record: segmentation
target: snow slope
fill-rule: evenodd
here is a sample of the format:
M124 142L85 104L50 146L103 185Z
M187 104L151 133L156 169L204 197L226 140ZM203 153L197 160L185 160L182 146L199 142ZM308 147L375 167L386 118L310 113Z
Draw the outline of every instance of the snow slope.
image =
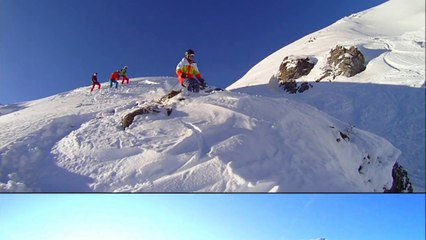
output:
M425 9L425 2L421 0L404 1L400 0L391 0L383 4L365 11L343 18L330 26L308 35L293 43L275 52L249 70L246 75L227 88L232 91L274 97L285 98L309 104L339 119L388 139L394 146L401 150L402 154L398 161L408 170L416 191L425 191ZM366 60L366 70L351 78L343 77L338 77L331 82L325 81L318 83L314 82L321 76L329 51L337 45L346 46L357 46L364 55ZM288 94L278 87L276 81L276 75L285 56L305 56L317 63L310 73L297 81L309 81L314 87L301 94Z
M43 99L0 107L0 191L31 191L54 192L113 191L188 192L198 191L317 192L382 192L384 188L390 188L392 182L391 169L396 160L406 167L414 183L414 191L424 191L425 102L424 97L425 76L424 1L412 0L409 5L401 0L392 0L375 8L347 17L328 27L305 37L279 50L256 65L241 79L228 87L228 91L205 94L193 94L183 101L171 99L169 103L174 109L169 117L162 108L160 112L137 116L132 125L124 130L120 120L128 113L138 108L151 105L176 86L177 79L169 77L150 77L131 79L131 84L110 90L105 82L101 89L89 94L90 85ZM289 95L277 86L275 75L283 58L289 55L304 55L315 59L316 65L309 75L301 80L314 81L320 74L328 53L337 44L358 46L367 58L367 70L351 78L340 77L329 83L315 83L313 88L302 94Z
M131 84L110 90L105 82L101 89L89 94L89 86L46 98L21 104L19 110L0 116L0 155L1 159L0 176L0 189L4 191L41 191L45 192L118 191L183 192L204 191L289 191L293 192L354 191L382 191L392 185L391 168L401 153L384 139L340 121L308 105L283 98L273 98L225 91L208 94L193 94L183 101L169 100L174 112L169 116L162 112L137 116L131 126L123 130L120 121L124 115L140 107L151 104L172 89L178 79L163 77L131 79ZM343 139L341 133L350 137Z

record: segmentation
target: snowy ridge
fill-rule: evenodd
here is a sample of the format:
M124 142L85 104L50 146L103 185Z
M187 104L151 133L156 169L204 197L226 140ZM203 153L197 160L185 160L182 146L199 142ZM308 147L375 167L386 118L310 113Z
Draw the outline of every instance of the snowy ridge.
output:
M247 72L243 77L227 88L232 91L273 97L286 98L309 104L339 119L388 139L396 147L403 153L398 161L407 169L417 191L425 191L425 72L425 1L415 0L408 2L400 0L392 0L371 9L346 17L327 27L304 37L277 51L260 62ZM322 75L329 51L337 45L344 46L356 46L364 55L366 63L366 70L350 78L339 76L331 83L327 81L315 82ZM311 83L314 87L301 94L289 94L278 88L277 75L280 64L286 56L294 56L307 57L316 64L309 74L297 80L301 82L306 81Z
M401 153L387 141L370 133L352 127L310 106L283 98L273 98L235 93L226 91L209 94L193 94L183 101L173 101L173 112L169 117L163 112L136 116L134 123L124 130L120 124L121 118L127 113L166 94L175 84L178 79L163 77L131 79L131 84L110 90L104 82L101 90L89 94L89 86L24 104L25 108L0 116L1 131L0 136L0 154L2 164L0 170L0 188L4 191L124 191L182 192L205 191L289 191L293 192L342 191L382 191L392 185L391 168ZM343 139L341 133L350 137Z
M416 87L425 86L425 80L425 2L420 0L413 0L408 4L401 0L392 0L374 8L346 17L327 27L304 37L270 55L252 68L239 80L227 88L229 90L268 83L277 72L280 64L284 57L293 55L309 57L317 63L309 75L302 80L313 81L319 78L322 68L325 64L326 58L331 49L337 45L348 46L357 46L365 56L367 64L367 70L352 78L341 77L336 79L337 82L348 82L402 85Z

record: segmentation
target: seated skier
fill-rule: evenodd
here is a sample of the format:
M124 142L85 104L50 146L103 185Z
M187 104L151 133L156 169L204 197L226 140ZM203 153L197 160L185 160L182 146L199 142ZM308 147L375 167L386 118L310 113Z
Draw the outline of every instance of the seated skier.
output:
M194 60L195 53L192 49L188 49L185 53L184 57L178 64L176 68L176 72L181 86L186 88L189 92L199 92L200 88L204 89L206 86L205 82L200 73Z

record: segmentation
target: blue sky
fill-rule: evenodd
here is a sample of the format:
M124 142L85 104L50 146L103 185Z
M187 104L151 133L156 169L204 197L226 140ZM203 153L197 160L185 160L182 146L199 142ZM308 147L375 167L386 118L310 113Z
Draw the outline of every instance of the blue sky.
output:
M191 48L196 51L196 60L203 76L209 84L225 88L236 81L257 63L275 51L304 36L327 26L345 16L379 5L385 0L353 1L330 0L316 1L283 1L279 0L265 1L189 0L185 1L163 0L152 1L130 0L117 1L111 0L36 0L0 0L0 100L4 104L37 99L91 84L90 77L93 72L98 72L101 83L107 81L111 72L125 65L129 66L128 73L130 77L159 76L175 76L175 68L186 49Z
M0 239L5 240L28 239L36 240L71 239L98 239L109 240L122 239L191 240L266 240L307 240L324 237L330 240L376 240L425 239L425 194L301 194L296 195L286 194L22 194L8 195L0 195Z

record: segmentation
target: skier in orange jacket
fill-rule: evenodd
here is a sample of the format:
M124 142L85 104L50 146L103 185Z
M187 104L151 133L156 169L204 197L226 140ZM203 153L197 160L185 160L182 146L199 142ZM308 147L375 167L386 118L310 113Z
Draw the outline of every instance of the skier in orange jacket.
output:
M181 86L186 87L188 91L193 92L199 92L200 86L202 90L203 89L204 89L206 85L204 80L201 75L201 74L198 69L196 62L194 60L195 53L192 49L188 49L185 53L185 55L183 59L179 62L176 68L176 73ZM196 78L193 77L195 76Z

